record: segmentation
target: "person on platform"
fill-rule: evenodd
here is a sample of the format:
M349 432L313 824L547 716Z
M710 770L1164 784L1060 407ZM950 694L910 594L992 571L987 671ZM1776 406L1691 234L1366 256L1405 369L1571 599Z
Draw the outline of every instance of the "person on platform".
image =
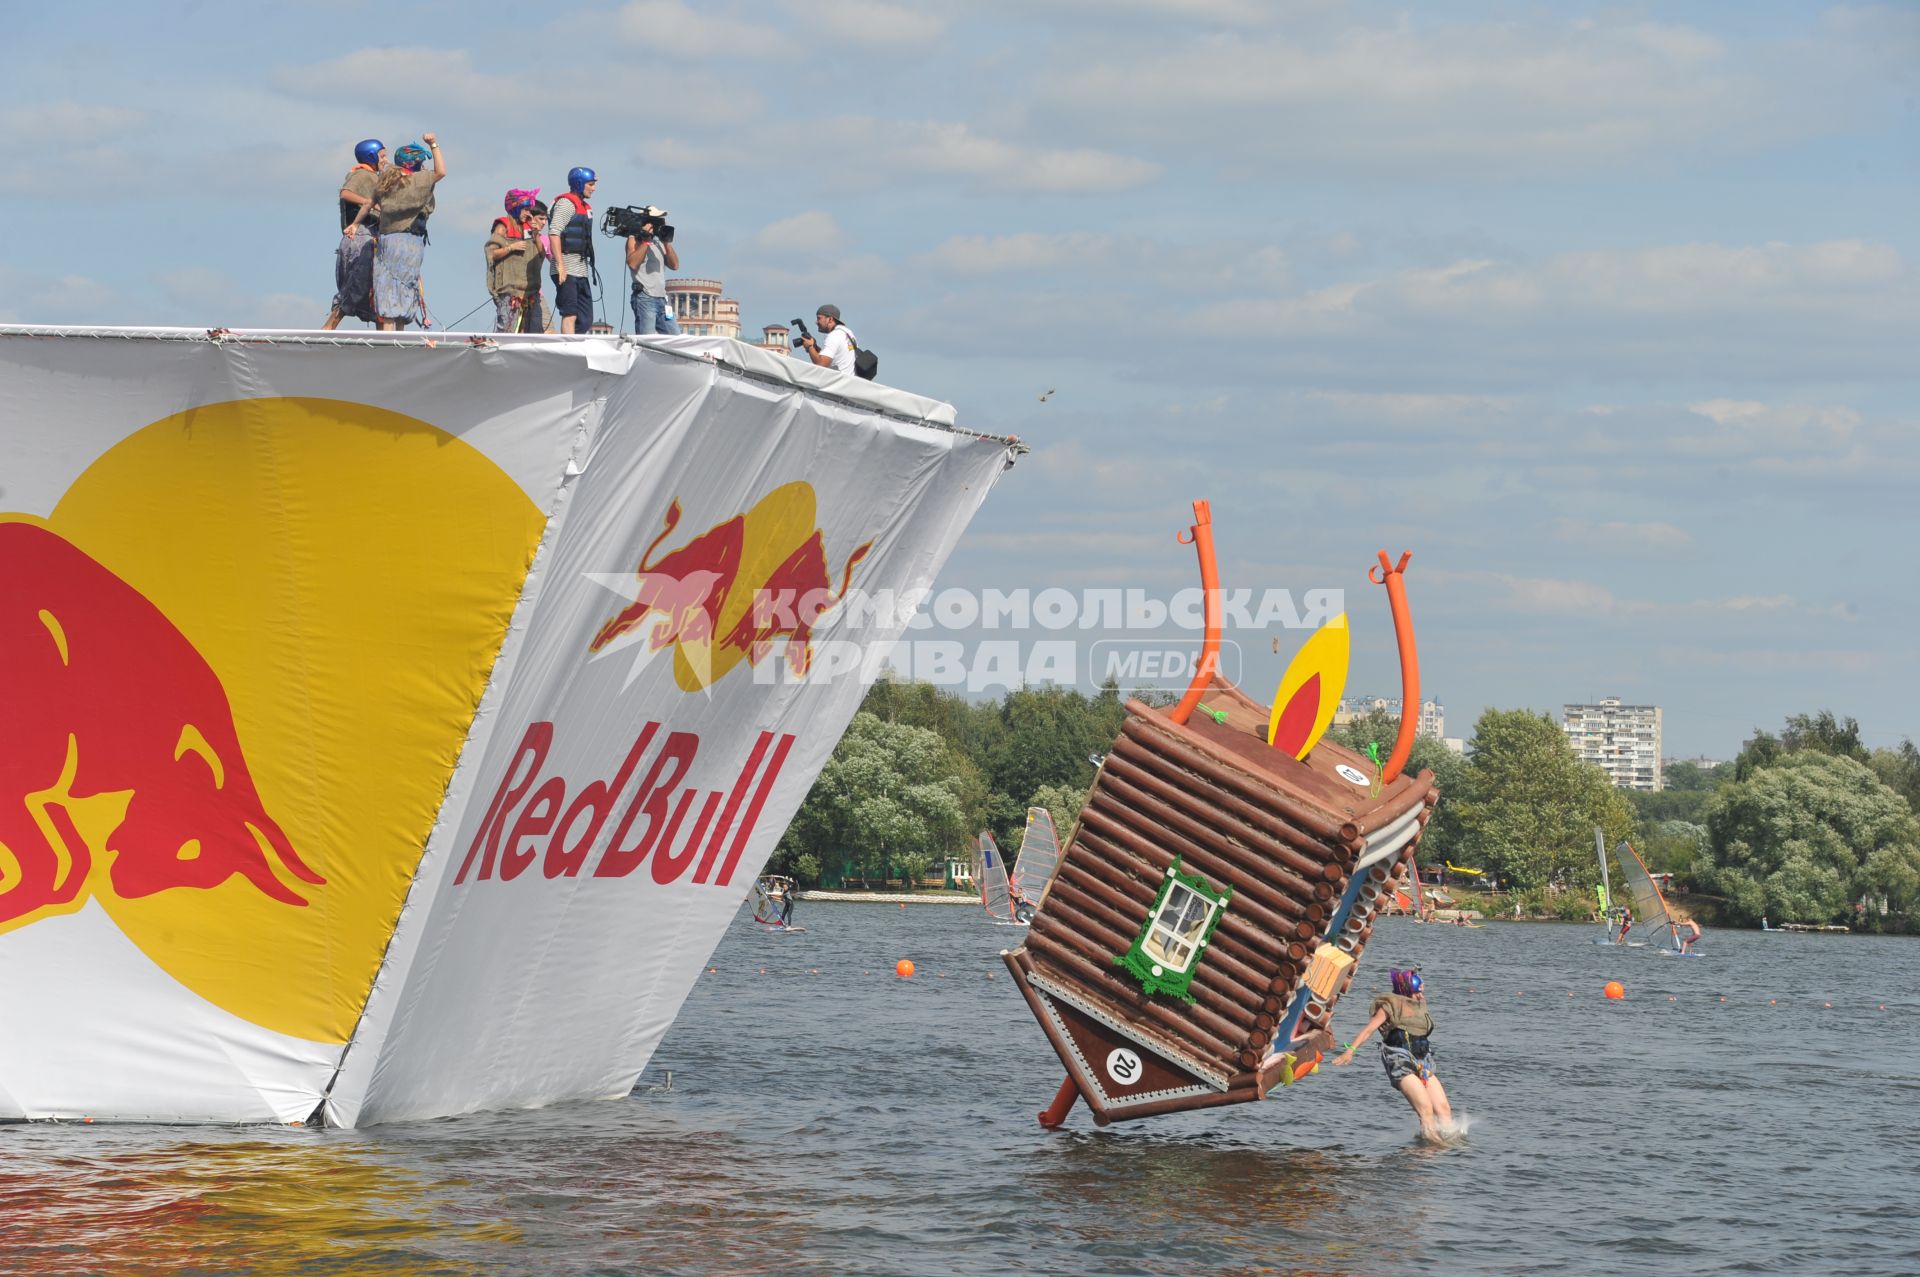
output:
M1429 1040L1434 1026L1423 992L1423 981L1417 969L1390 970L1392 992L1374 997L1371 1018L1346 1049L1331 1061L1337 1068L1350 1064L1356 1051L1373 1033L1384 1028L1380 1055L1390 1084L1404 1096L1418 1118L1423 1138L1438 1142L1453 1131L1454 1121L1448 1098L1434 1070L1435 1054Z
M423 324L427 322L421 279L428 219L435 206L435 187L446 175L445 163L434 133L423 134L424 146L410 143L396 151L393 164L381 173L375 189L380 231L374 262L374 300L381 330L395 331L417 317ZM430 171L424 169L429 157L434 164Z
M636 335L679 335L681 330L673 314L666 291L666 271L681 269L676 246L662 234L665 213L642 221L639 234L626 238L626 263L632 275L631 300ZM660 212L649 205L648 213Z
M815 321L821 333L817 341L811 334L800 340L813 364L849 373L854 371L855 347L852 333L841 321L840 311L837 305L827 304L819 307Z
M568 173L568 190L557 197L552 210L552 234L558 241L558 252L555 257L556 309L561 318L561 332L585 334L591 330L594 319L591 273L594 255L591 197L597 188L597 174L591 167L577 166Z
M540 268L544 258L533 213L539 190L509 190L504 199L505 216L495 219L484 250L488 289L496 308L495 333L544 332L545 323L540 300Z
M346 173L338 198L342 234L335 253L336 294L322 330L334 330L345 316L350 316L372 325L378 320L372 301L373 282L374 230L377 225L374 197L377 178L386 160L386 148L378 139L365 139L354 147L355 166Z

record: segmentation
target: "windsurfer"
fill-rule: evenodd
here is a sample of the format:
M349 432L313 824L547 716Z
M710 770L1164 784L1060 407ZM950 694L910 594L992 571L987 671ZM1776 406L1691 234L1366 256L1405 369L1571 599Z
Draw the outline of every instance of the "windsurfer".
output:
M1684 929L1680 935L1681 953L1691 953L1694 945L1701 938L1702 930L1697 921L1691 918L1686 918L1679 923L1680 927Z
M1615 938L1615 943L1625 943L1633 921L1631 913L1623 910L1620 919L1619 929Z
M1429 1040L1433 1030L1433 1021L1423 993L1423 982L1418 970L1391 970L1392 993L1377 996L1372 1003L1372 1017L1344 1051L1330 1062L1339 1068L1350 1064L1356 1051L1372 1034L1384 1027L1380 1056L1390 1082L1404 1096L1419 1119L1422 1137L1436 1141L1453 1128L1454 1121L1447 1095L1434 1070L1434 1052Z

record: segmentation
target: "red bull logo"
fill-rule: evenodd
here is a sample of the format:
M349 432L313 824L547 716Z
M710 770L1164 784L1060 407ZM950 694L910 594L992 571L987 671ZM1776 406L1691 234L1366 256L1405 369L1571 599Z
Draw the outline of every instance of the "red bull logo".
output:
M676 683L687 693L706 689L743 661L757 667L783 638L788 666L796 677L805 675L811 662L813 630L847 593L854 569L871 549L871 541L855 546L842 567L837 591L830 575L823 531L816 524L816 497L810 484L796 481L774 489L749 509L703 532L655 561L653 556L681 523L682 507L677 499L670 504L660 533L643 554L631 603L602 624L589 646L596 654L641 641L651 653L673 648Z
M34 522L0 521L0 669L8 715L0 739L0 930L79 907L96 890L136 899L175 889L211 889L237 877L285 906L305 906L326 880L306 864L259 797L221 679L188 638L145 596L57 533Z

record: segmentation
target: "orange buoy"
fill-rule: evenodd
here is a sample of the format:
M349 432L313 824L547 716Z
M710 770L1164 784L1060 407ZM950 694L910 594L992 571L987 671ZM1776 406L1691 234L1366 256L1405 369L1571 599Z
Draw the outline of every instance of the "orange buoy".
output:
M1621 1000L1625 998L1625 991L1621 983L1617 981L1610 981L1603 987L1603 995L1610 1000Z
M896 963L895 970L897 975L902 978L909 978L913 976L915 969L914 963L909 959L902 958Z

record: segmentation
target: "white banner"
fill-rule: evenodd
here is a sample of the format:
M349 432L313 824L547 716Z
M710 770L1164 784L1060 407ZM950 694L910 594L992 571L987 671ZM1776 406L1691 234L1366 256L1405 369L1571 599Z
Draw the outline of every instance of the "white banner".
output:
M638 1074L860 700L861 679L839 662L897 637L905 614L838 603L924 590L1009 458L1008 442L952 430L947 407L716 340L525 339L494 342L0 333L0 680L12 715L0 742L0 1017L0 1116L252 1120L378 1121L625 1092Z

